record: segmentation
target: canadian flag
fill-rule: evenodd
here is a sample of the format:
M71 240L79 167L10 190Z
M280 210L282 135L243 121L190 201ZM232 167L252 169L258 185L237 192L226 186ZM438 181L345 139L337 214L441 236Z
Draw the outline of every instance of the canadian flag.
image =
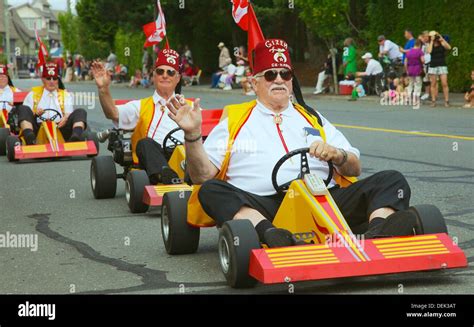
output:
M253 69L253 51L257 44L265 40L263 33L259 24L252 6L248 0L232 0L231 3L233 4L232 13L235 22L245 31L247 31L248 41L248 56L250 68Z
M164 15L161 7L160 0L157 0L158 15L156 21L147 24L143 26L143 30L147 38L145 42L144 47L149 47L153 45L158 44L165 38L166 34L166 24Z
M232 15L236 24L238 24L240 28L247 32L248 28L248 13L249 1L247 0L231 0L232 5L233 3L232 11Z
M41 67L46 63L46 59L47 59L49 55L48 51L46 47L41 40L38 34L38 32L35 24L34 29L35 27L35 33L36 39L39 45L38 56L38 61L37 68Z

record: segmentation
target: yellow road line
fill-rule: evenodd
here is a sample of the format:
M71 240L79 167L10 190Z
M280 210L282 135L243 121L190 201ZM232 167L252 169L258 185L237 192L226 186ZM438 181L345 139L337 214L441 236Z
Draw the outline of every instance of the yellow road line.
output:
M394 129L376 128L372 127L360 126L340 124L334 124L334 126L344 128L364 130L370 131L374 131L390 133L404 134L409 135L413 135L431 137L447 138L452 139L459 139L463 140L474 141L474 136L468 136L452 135L446 134L430 133L414 131L398 130Z

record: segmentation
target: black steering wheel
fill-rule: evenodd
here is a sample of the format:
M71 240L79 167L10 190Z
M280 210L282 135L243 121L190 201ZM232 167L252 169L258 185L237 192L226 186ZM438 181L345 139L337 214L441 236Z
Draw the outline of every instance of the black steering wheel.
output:
M297 179L302 178L305 174L309 174L310 170L307 155L309 148L301 148L289 152L286 154L276 163L271 175L273 187L280 194L284 194L288 189L290 185L293 180L290 181L281 185L278 184L277 179L277 175L279 170L284 163L291 158L299 154L300 154L300 173ZM326 186L331 182L333 175L333 165L332 161L327 162L329 169L329 173L327 178L324 182Z
M44 109L42 114L41 115L37 115L37 118L44 122L49 121L53 121L57 119L62 117L62 114L58 111L54 109ZM45 112L50 111L54 113L55 114L51 117L49 118L45 118L41 116L44 115Z
M173 134L183 129L179 128L172 129L165 137L163 141L163 149L164 153L168 158L172 156L173 151L177 146L182 145L184 143L174 137L173 138ZM173 145L174 146L168 146L167 144L169 140Z

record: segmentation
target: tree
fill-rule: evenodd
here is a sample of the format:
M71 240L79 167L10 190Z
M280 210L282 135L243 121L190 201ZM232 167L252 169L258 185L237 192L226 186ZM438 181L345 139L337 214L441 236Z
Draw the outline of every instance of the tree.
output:
M296 4L300 7L300 16L314 36L321 38L325 43L331 54L334 71L333 75L336 92L338 94L338 86L336 70L336 55L335 50L337 42L351 34L351 27L348 23L349 17L349 0L296 0Z
M79 22L77 16L75 16L70 12L69 12L59 14L58 18L61 32L61 37L64 49L69 51L72 54L77 53L78 49Z

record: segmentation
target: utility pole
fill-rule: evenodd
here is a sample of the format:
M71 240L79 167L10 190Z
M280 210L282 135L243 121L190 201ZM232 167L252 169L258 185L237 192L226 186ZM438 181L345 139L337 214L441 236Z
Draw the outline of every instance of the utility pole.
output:
M10 34L9 27L10 25L9 20L9 16L8 5L7 0L3 0L4 4L3 18L5 27L5 38L6 48L7 64L7 68L10 61L11 50L10 47ZM9 72L10 76L13 76L11 71L9 68Z

